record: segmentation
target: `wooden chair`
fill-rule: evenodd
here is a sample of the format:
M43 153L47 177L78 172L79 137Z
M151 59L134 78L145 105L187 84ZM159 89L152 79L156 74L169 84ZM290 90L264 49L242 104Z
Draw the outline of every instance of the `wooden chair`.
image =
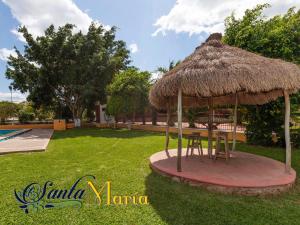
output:
M229 160L230 156L228 140L228 134L229 133L220 131L216 135L216 147L214 159L221 158L228 160ZM223 150L221 150L220 145L222 140L224 141L225 149Z
M203 156L203 152L202 143L200 133L192 133L192 135L188 135L187 138L188 138L188 142L186 154L186 157L188 157L189 153L190 150L190 155L194 155L194 151L195 147L197 149L200 156Z

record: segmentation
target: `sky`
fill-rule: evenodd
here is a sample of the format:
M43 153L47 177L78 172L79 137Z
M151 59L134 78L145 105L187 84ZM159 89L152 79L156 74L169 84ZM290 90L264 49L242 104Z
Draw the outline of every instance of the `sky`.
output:
M233 12L237 17L241 17L246 9L254 7L258 4L268 3L273 6L265 11L266 17L284 13L291 7L300 8L300 0L204 0L0 0L0 100L10 100L10 92L8 87L11 82L4 77L7 65L7 58L10 54L14 55L13 46L22 51L24 47L24 39L17 32L17 27L24 24L35 37L43 34L43 32L49 25L53 24L57 27L69 23L75 24L78 30L85 32L92 21L102 24L108 29L112 26L118 27L117 38L125 41L130 52L132 64L142 70L147 70L154 73L158 66L167 66L171 60L181 60L193 52L211 33L224 31L224 19ZM13 101L18 102L25 100L27 94L22 94L17 91L13 91Z

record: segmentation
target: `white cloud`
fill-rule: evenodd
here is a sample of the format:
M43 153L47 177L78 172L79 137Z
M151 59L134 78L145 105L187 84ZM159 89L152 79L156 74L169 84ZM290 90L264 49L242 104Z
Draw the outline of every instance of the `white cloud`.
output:
M163 73L156 71L155 72L151 72L151 80L154 81L160 79L162 77Z
M133 43L129 45L129 50L130 48L131 53L133 53L133 54L139 51L138 45L135 43Z
M17 56L17 54L14 49L10 49L12 50L6 48L2 48L1 50L0 48L0 60L7 61L9 56L11 55L15 57Z
M22 2L19 0L2 0L4 4L5 4L9 7L14 18L18 20L21 25L25 25L31 33L35 36L42 35L44 31L49 25L54 24L57 28L57 26L61 26L67 23L75 24L77 26L76 31L81 30L86 33L90 24L93 20L89 16L87 13L78 8L76 4L71 0L22 0ZM16 34L17 33L16 29L12 29L12 33ZM19 39L25 41L18 34Z
M276 14L285 12L292 6L300 7L300 0L242 0L244 1L231 0L177 0L175 4L168 14L158 18L154 25L157 27L156 31L151 36L155 36L160 33L165 36L168 31L173 31L177 33L188 33L189 35L198 34L218 32L224 32L224 19L234 11L237 17L241 17L244 13L246 9L253 8L258 4L268 3L272 5L272 8L266 10L266 15L270 16Z
M21 102L26 101L27 94L23 94L18 92L13 92L12 94L12 98L13 102ZM0 101L11 101L11 93L9 92L0 92Z
M16 30L18 29L13 29L9 30L12 31L10 32L17 36L18 39L23 42L26 42L25 38L23 37L22 33L20 33Z

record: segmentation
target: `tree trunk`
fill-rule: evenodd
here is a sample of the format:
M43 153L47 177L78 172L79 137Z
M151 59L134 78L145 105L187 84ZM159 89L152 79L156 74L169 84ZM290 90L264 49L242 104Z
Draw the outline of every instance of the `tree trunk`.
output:
M157 113L154 107L152 107L152 125L157 125Z
M144 109L142 116L142 124L145 125L146 124L145 111Z
M136 114L135 110L133 111L132 122L135 123L136 118Z
M83 110L80 106L74 105L72 109L73 118L75 127L81 127L81 120L84 109Z

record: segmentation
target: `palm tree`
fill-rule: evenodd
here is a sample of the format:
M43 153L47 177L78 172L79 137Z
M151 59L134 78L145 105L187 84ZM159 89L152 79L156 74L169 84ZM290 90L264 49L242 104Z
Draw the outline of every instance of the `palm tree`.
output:
M157 73L158 71L159 75L156 79L160 79L163 75L164 74L176 67L181 61L179 60L177 61L173 60L169 62L169 66L167 67L158 67L156 71ZM170 117L168 121L168 125L170 126L174 126L175 125L172 115L174 112L174 110L170 109L172 110L168 113L170 113ZM156 124L156 117L157 119L156 111L152 113L152 124Z
M176 67L181 61L180 60L176 61L173 60L169 62L169 66L167 67L158 67L156 71L156 72L160 73L159 79L163 74L164 74Z

